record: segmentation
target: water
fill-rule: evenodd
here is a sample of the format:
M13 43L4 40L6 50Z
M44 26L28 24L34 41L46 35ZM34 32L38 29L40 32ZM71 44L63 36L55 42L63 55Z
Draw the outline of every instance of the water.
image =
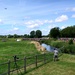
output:
M53 52L54 51L54 47L51 47L51 46L44 43L41 44L41 45L46 48L47 51Z

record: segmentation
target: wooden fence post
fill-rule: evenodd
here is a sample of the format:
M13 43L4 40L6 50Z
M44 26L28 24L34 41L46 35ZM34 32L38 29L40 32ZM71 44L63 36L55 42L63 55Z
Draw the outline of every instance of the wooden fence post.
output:
M24 73L26 73L26 57L24 57Z
M36 58L36 63L35 61L36 67L37 69L37 55L35 56Z
M8 62L8 75L10 75L10 59Z

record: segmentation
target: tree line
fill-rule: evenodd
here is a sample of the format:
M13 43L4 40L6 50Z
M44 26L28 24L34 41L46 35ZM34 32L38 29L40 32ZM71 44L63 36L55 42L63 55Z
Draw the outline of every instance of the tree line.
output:
M69 26L61 30L59 27L55 27L51 29L49 33L49 37L56 38L64 37L65 38L75 38L75 25L73 26Z
M50 30L49 34L48 34L44 36L42 35L42 31L40 30L33 31L35 30L33 30L29 33L31 34L18 35L17 34L11 35L12 34L6 35L0 35L0 37L4 38L2 37L13 38L40 38L44 37L57 38L62 38L60 37L67 38L75 38L75 25L73 26L69 26L63 29L58 28L60 27L55 27Z
M38 30L34 31L34 30L30 32L30 34L18 35L19 34L10 35L12 34L6 35L0 35L1 38L42 38L42 31Z

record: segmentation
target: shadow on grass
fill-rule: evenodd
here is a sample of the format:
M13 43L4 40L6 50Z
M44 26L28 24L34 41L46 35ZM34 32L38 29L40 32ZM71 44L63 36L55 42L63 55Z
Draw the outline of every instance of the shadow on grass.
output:
M28 70L27 72L26 70L26 73L21 74L24 75L32 71L37 69L42 66L46 64L47 63L43 64L45 63L41 64L38 66Z
M48 61L44 63L43 62L36 67L32 68L29 68L24 74L24 72L21 74L19 75L24 75L30 72L32 72L32 71L37 69L42 66L48 64L46 63L52 62L50 61L52 60Z
M36 68L36 64L30 65L32 66L28 66L26 67L26 71L25 73L23 69L21 69L18 74L17 72L17 75L24 75L36 69L37 69L42 66L53 61L53 54L48 54L47 56L46 54L46 59L41 62L39 62L38 61L37 66Z

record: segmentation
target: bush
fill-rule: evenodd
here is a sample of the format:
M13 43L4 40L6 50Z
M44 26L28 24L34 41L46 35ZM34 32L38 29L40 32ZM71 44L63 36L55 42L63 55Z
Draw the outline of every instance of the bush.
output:
M63 49L62 48L61 52L71 54L75 54L75 45L71 44L73 45L65 45Z
M51 39L46 39L48 40L41 40L38 42L43 43L50 45L51 41Z
M63 47L65 44L65 42L62 42L52 41L50 45L54 47L59 48Z
M71 40L73 39L69 40L69 43L61 41L56 41L52 40L54 41L50 40L42 40L42 43L45 43L53 47L59 48L62 53L64 53L75 54L75 45L73 44L73 40Z
M70 39L69 42L69 44L73 44L73 39Z

